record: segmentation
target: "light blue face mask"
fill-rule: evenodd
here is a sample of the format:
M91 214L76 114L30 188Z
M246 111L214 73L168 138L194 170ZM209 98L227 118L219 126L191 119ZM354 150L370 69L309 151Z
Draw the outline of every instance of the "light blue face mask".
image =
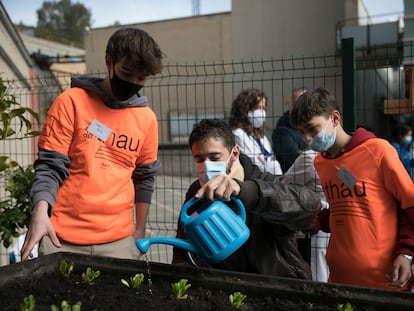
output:
M412 136L405 136L403 142L405 145L405 146L409 146L412 142Z
M228 160L232 157L233 149L230 154L229 159L227 159L227 161L210 161L206 160L206 161L200 163L196 163L200 184L203 185L209 181L214 175L220 174L227 175L227 166Z
M313 138L310 146L312 150L319 152L322 152L327 150L331 147L332 147L335 142L336 138L336 127L334 127L334 132L330 135L326 132L326 128L327 128L329 124L329 120L327 124L314 138L313 136Z

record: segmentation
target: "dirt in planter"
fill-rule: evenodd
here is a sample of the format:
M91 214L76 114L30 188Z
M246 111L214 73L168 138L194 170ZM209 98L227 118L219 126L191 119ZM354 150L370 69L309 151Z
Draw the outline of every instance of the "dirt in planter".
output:
M52 303L60 308L61 302L65 300L72 305L78 301L82 303L81 310L129 310L154 310L161 311L166 310L171 311L175 310L190 311L217 310L237 310L230 305L228 298L231 293L217 289L211 289L198 286L193 286L188 289L189 298L180 301L174 296L170 281L154 280L151 295L148 287L147 280L137 289L128 288L120 282L121 278L128 279L132 275L121 275L102 271L101 275L96 280L94 285L82 283L81 272L72 275L68 278L63 277L59 272L49 273L37 278L11 281L4 287L0 294L0 310L18 310L24 298L32 294L35 298L36 304L35 311L49 311ZM268 297L261 298L248 296L244 304L239 310L245 311L256 310L281 310L285 311L294 310L310 310L315 311L338 310L336 305L329 306L313 304L309 302L301 301L298 297L294 297L290 300Z

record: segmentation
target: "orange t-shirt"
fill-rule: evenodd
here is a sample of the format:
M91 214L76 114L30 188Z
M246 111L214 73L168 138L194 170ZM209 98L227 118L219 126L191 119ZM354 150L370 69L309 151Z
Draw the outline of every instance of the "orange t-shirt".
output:
M377 138L371 138L347 152L337 158L331 159L324 158L321 154L317 156L314 163L320 177L321 183L330 207L330 224L331 236L326 256L330 271L329 282L388 289L397 289L390 286L385 276L392 273L392 266L395 254L394 250L398 236L398 222L397 215L399 206L403 209L414 205L414 186L412 181L399 160L396 151L387 141ZM337 174L342 165L346 175L355 177L355 187L352 188L352 181L348 182L347 176L339 178ZM351 190L345 184L351 184Z
M57 233L58 237L65 241L76 244L98 244L114 241L132 235L134 228L133 222L134 188L132 177L133 172L137 164L148 164L157 160L158 144L158 126L156 117L153 111L147 106L121 109L112 109L106 106L96 94L80 88L71 88L59 95L49 110L42 133L39 140L39 147L66 155L70 158L69 176L58 190L56 202L52 212L51 221ZM99 135L87 130L94 119L110 130L105 141L98 139Z

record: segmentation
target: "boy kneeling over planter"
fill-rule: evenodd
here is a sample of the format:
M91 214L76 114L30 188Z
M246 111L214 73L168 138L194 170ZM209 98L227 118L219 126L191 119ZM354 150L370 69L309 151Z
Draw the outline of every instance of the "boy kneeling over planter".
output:
M192 198L204 196L208 200L218 200L229 201L231 195L238 197L243 203L246 209L246 223L250 230L250 237L239 249L219 263L210 265L194 254L175 247L173 253L173 264L191 263L196 266L285 277L311 279L311 272L309 266L301 257L296 244L296 231L310 228L321 205L318 195L305 187L283 182L283 177L261 172L257 166L253 165L249 158L241 153L230 128L223 120L203 120L194 125L189 141L190 146L197 168L199 179L192 184L186 194L186 202ZM184 228L179 221L177 231L177 238L186 239ZM222 166L222 171L213 175L210 169L212 161L215 169ZM189 208L188 214L194 212Z

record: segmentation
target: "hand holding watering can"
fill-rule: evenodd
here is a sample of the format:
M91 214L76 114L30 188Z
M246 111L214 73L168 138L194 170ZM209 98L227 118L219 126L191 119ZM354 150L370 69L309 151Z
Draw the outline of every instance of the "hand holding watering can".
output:
M175 246L191 252L203 258L208 262L212 264L222 261L234 252L248 239L250 232L246 224L246 213L242 202L237 198L232 195L231 200L235 203L239 210L240 215L238 215L224 202L218 200L205 203L189 216L187 213L188 209L204 198L193 198L183 205L180 215L180 220L189 239L185 240L168 237L160 237L140 239L135 242L141 253L146 253L152 244L166 244Z

